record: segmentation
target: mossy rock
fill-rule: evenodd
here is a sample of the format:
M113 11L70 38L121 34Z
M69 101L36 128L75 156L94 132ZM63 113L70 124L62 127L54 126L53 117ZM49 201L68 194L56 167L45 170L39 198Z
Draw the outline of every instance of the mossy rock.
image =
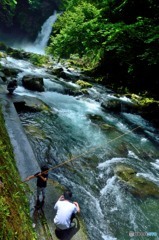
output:
M103 123L103 118L101 116L94 114L87 114L87 117L93 121L93 122L97 122L102 121Z
M87 89L83 88L85 89L81 89L81 92L84 94L88 94L88 93Z
M7 57L6 53L0 51L0 58L6 58Z
M115 167L114 172L121 181L122 182L124 183L126 187L133 195L141 197L152 197L159 198L159 188L157 185L150 181L142 177L138 176L137 175L137 171L132 168L128 166L123 165L119 165Z
M82 80L78 80L77 82L76 80L76 84L79 84L77 85L82 86L80 87L84 89L87 88L91 88L92 86L93 85L87 82Z
M44 82L42 77L38 77L29 75L27 75L23 77L22 80L22 85L27 89L34 91L42 92L45 91L44 86Z
M44 102L39 99L37 99L33 97L24 96L24 97L19 96L15 99L14 104L15 106L17 111L20 112L39 112L43 111L47 112L51 112L51 110L49 106L44 103Z
M110 131L114 130L114 126L112 126L108 124L100 124L101 129L105 131Z
M101 105L104 109L109 110L115 112L120 112L121 110L121 103L120 99L110 99L106 101L103 101L101 104Z
M27 133L31 134L31 136L35 137L35 138L43 140L44 139L47 137L44 131L43 130L38 128L38 127L30 125L26 126L25 125L25 129Z

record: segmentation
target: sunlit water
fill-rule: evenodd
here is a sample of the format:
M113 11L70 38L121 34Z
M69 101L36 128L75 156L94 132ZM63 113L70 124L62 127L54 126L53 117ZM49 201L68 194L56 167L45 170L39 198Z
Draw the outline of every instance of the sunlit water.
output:
M51 112L31 113L20 113L21 120L25 128L34 127L39 134L31 133L27 133L33 147L37 159L39 163L47 162L51 167L70 159L75 159L69 164L67 164L50 172L49 176L69 188L73 191L74 199L79 202L81 209L81 214L86 225L90 240L111 240L115 239L124 240L130 239L129 232L138 232L142 234L153 232L159 233L159 214L158 199L150 198L142 199L135 197L127 191L124 188L114 174L114 167L121 164L127 164L135 169L139 175L159 185L159 153L158 146L159 136L158 131L140 116L128 113L124 113L114 114L110 112L105 112L101 106L101 100L110 97L106 90L101 90L100 86L95 87L89 91L91 97L81 96L76 97L64 94L64 86L62 80L57 81L54 77L45 73L45 69L36 69L29 63L8 58L8 65L21 70L17 77L19 86L14 93L21 95L34 96L42 100L50 106ZM21 78L28 73L35 75L43 75L46 91L41 93L31 91L24 89L21 85ZM91 116L95 115L100 117L101 121L97 122L92 120ZM146 239L145 235L140 237L131 237L131 239ZM112 128L102 128L105 124L109 125ZM78 88L74 83L68 82L67 87L72 84Z

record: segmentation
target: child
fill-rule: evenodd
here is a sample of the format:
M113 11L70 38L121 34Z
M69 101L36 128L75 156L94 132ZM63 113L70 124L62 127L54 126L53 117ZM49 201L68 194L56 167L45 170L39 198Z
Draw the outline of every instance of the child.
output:
M41 172L39 172L26 178L25 181L28 181L33 178L37 177L37 206L40 202L40 195L42 192L42 201L44 205L45 193L45 192L47 184L48 176L48 172L49 168L46 166L42 166L41 168Z

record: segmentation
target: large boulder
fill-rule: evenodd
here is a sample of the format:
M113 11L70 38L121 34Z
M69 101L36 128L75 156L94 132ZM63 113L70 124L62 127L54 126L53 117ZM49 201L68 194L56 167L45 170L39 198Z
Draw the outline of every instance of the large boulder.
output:
M42 101L41 100L34 97L28 96L22 96L16 95L13 100L14 101L14 105L18 113L23 112L39 112L43 111L48 112L52 112L52 109L51 111L48 105L47 105Z
M1 67L1 76L3 73L5 77L9 77L13 78L17 76L17 75L20 71L17 69L5 67Z
M137 171L135 170L131 167L124 165L117 165L114 170L115 175L119 178L120 181L133 195L140 197L147 197L151 196L152 197L159 198L159 187L154 183L140 176L137 176Z
M129 94L128 97L132 99L130 100L135 104L136 108L135 111L136 109L137 114L141 115L141 116L149 121L151 121L155 126L155 127L159 128L159 101L152 98L149 98L145 96L141 96L134 94Z
M22 85L26 88L30 90L35 91L41 92L45 91L44 86L43 78L42 77L30 76L24 76L22 79Z
M107 99L107 100L102 102L101 105L105 110L109 110L115 112L121 112L121 101L118 99L113 98L111 99Z

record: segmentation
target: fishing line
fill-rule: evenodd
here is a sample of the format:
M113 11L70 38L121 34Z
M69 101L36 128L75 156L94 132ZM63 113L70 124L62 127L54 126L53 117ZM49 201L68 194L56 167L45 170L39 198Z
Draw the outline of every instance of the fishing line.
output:
M41 174L46 173L47 173L51 170L53 170L66 164L75 160L79 158L87 153L90 153L99 148L103 146L104 145L99 145L101 146L94 147L89 150L84 152L81 154L73 157L63 162L52 167L45 171L41 172ZM141 127L139 126L138 126L134 128L133 129L126 132L127 133L122 134L115 138L107 142L108 144L128 134L132 132L133 132L139 128Z
M89 149L91 150L86 151L81 154L71 158L71 159L65 161L53 167L49 168L49 171L57 168L69 162L76 160L78 158L79 158L87 153L93 152L95 150L103 146L104 145L101 145L96 147ZM115 138L107 142L107 144L108 144L126 135L131 132L135 131L137 129L141 127L139 126L137 127L136 127L133 129Z

